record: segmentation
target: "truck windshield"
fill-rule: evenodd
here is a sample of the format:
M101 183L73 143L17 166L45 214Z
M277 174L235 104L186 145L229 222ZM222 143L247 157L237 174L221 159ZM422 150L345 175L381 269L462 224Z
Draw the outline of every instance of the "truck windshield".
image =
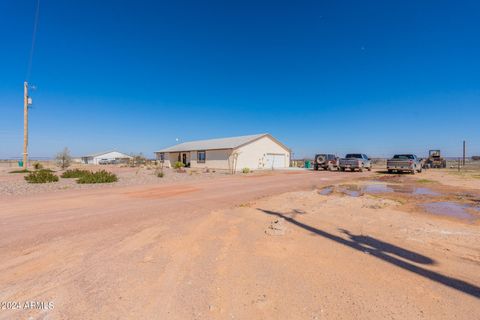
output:
M348 154L347 153L346 158L357 158L361 159L362 157L362 155L360 154Z
M413 160L414 158L414 156L412 155L394 155L393 159L408 160Z

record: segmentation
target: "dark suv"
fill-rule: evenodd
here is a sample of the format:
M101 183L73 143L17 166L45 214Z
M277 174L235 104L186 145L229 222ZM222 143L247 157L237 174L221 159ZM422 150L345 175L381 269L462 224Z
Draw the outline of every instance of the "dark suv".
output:
M319 170L319 168L323 168L325 170L330 170L330 171L334 170L338 170L339 160L339 159L336 155L332 154L317 154L315 157L314 164L314 168L315 170Z

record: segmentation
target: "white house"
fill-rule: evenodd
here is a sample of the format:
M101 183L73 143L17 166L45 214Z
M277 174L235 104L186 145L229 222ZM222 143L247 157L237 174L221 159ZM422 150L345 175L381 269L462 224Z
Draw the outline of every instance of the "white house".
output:
M290 159L290 149L269 134L257 134L253 135L195 141L187 142L172 146L155 152L157 159L163 162L167 167L171 167L177 162L183 162L184 164L193 168L202 168L221 169L239 171L244 168L255 169L279 169L289 167Z
M134 157L132 157L126 154L120 152L114 151L107 151L109 152L105 152L93 154L81 157L81 162L87 164L99 164L100 161L105 162L103 161L110 163L120 163L127 162Z

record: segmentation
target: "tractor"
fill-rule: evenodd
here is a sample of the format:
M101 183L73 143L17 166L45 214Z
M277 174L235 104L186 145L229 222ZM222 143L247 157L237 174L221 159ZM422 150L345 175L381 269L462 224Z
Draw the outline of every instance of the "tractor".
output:
M430 150L428 159L426 161L426 166L430 168L446 168L447 166L446 159L442 158L440 150Z

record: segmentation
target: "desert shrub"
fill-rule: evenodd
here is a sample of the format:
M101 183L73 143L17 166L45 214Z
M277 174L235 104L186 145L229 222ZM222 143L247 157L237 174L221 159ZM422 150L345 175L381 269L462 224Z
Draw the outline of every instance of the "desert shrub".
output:
M101 171L93 172L83 173L77 181L77 183L83 184L104 183L112 183L118 181L118 179L116 175L110 172L108 172L104 170L99 170Z
M162 178L164 177L164 172L159 172L157 175L157 177Z
M91 171L78 169L70 169L62 173L61 177L64 178L79 178L86 174L91 173Z
M58 166L62 169L64 169L70 166L71 162L71 158L69 149L68 148L64 148L64 150L56 155L55 159Z
M179 169L185 167L185 164L183 162L177 161L176 163L175 161L174 167L175 169Z
M32 172L25 176L25 180L30 183L43 183L56 182L60 179L55 175L49 171L45 170L40 170L38 171Z
M31 172L27 169L21 169L19 170L15 170L8 172L11 173L27 173Z
M144 157L142 153L136 155L132 155L132 157L129 161L129 165L132 167L138 167L146 164L147 163L147 159Z
M246 174L250 173L250 169L246 167L242 169L242 173Z
M35 163L34 164L34 169L37 170L43 169L43 165L41 163L37 162Z

